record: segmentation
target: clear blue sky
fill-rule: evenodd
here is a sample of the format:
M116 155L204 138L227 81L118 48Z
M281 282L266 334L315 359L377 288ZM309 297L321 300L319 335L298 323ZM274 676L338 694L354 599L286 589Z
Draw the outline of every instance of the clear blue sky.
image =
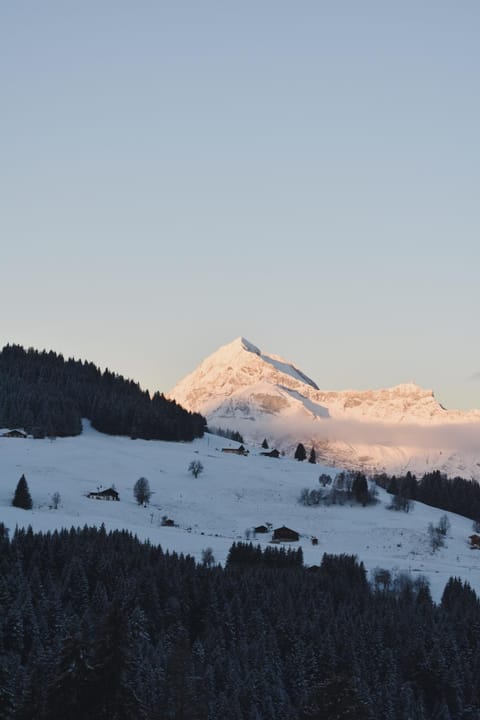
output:
M476 0L283 1L81 0L14 1L0 7L0 296L1 304L0 343L15 342L86 358L165 391L219 346L242 334L265 350L290 358L324 389L379 387L412 380L431 388L447 407L480 407L479 289L480 285L480 3Z

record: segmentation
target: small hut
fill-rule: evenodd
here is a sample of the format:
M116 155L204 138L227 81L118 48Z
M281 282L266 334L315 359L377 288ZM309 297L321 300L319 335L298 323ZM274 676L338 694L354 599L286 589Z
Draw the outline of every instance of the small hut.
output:
M470 543L470 547L473 548L480 548L480 535L476 534L472 534L474 535L469 536Z
M269 452L262 452L259 454L266 457L279 458L280 454L280 453L277 449L273 449Z
M259 534L264 534L269 532L269 529L264 525L259 525L261 526L254 527L254 533Z

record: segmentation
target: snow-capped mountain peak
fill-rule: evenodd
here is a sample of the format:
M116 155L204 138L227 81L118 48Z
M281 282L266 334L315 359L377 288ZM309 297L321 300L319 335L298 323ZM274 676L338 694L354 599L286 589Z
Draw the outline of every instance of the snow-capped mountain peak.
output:
M208 416L217 404L240 393L245 389L264 384L274 387L279 386L300 390L306 386L318 390L317 385L293 365L279 356L265 354L255 345L243 337L239 337L230 343L221 347L201 363L196 370L178 383L169 395L188 409L202 408L201 412Z

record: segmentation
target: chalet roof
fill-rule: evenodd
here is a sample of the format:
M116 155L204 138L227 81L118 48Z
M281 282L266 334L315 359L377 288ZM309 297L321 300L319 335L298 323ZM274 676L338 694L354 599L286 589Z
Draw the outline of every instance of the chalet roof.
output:
M284 531L297 533L293 530L284 525L279 528L277 528L276 527L275 532L280 532Z
M275 529L274 532L273 537L276 538L284 537L293 539L299 539L299 533L296 531L285 526Z

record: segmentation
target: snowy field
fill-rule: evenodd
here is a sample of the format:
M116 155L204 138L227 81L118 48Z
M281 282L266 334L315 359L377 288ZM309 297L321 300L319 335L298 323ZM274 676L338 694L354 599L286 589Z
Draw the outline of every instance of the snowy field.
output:
M335 475L335 470L283 458L276 459L259 456L260 448L251 448L249 457L221 453L221 448L238 446L220 437L209 435L190 444L137 440L103 435L96 432L84 420L84 432L80 437L51 440L0 438L0 520L12 531L18 526L31 526L36 532L65 527L104 524L107 530L123 528L168 550L191 554L199 561L205 548L211 547L217 562L224 562L232 542L246 539L246 531L257 525L271 523L274 528L284 524L300 533L300 543L289 543L292 547L302 546L306 564L320 564L323 552L356 554L370 571L377 567L388 568L395 572L408 571L415 577L421 574L429 579L434 599L439 600L446 582L452 574L466 580L480 593L480 551L469 549L468 540L473 528L470 520L416 503L410 513L388 511L390 496L379 488L378 505L365 508L356 506L304 507L297 502L302 488L319 488L318 477L323 471ZM442 514L447 514L451 525L444 548L432 553L427 532L428 523L437 524ZM17 482L22 474L26 476L33 502L33 510L27 511L10 507ZM141 475L148 479L153 493L150 505L140 508L132 495L134 483ZM87 493L112 486L120 493L120 503L88 499ZM200 460L205 470L196 479L186 470L191 460ZM249 538L263 546L272 538L270 534ZM61 501L58 510L52 509L52 494L60 492ZM161 527L164 515L173 520L178 527ZM311 545L311 536L318 537L318 546Z

